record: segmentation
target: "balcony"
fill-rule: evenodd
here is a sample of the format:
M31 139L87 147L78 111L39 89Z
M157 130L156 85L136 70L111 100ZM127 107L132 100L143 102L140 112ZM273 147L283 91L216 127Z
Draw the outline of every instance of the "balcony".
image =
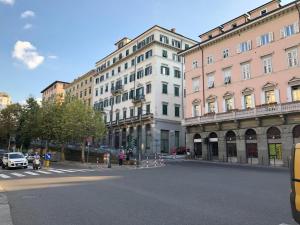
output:
M121 94L123 90L123 85L118 85L116 86L111 88L111 92L113 96L114 95Z
M133 105L134 104L138 104L143 102L144 100L145 102L145 95L141 94L140 95L136 95L132 100Z
M115 120L111 122L113 123L107 122L106 121L106 126L109 127L113 126L114 127L115 127L128 124L132 125L134 123L139 123L141 120L142 118L142 121L147 121L153 119L153 114L151 113L145 113L145 115L144 113L140 119L140 116L135 116L124 119L120 119L117 121Z
M273 104L257 106L256 108L251 108L244 110L235 110L230 112L214 114L207 114L202 116L190 118L185 119L183 122L183 126L190 126L204 124L220 122L225 121L233 121L246 119L253 118L257 118L266 116L281 115L300 111L300 102L289 102L291 103L277 104Z

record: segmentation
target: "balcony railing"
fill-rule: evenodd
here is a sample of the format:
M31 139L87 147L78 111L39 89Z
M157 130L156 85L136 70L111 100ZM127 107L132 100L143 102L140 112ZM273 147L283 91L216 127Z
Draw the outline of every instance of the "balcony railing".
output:
M140 121L140 119L144 120L148 120L153 118L153 114L151 113L145 113L141 116L143 117L141 119L140 116L136 116L130 117L124 119L120 119L117 121L115 120L111 122L113 123L107 122L106 121L106 126L111 127L109 126L113 126L122 125L127 123L129 124Z
M255 108L251 108L244 110L235 110L230 112L220 113L214 114L212 113L197 117L189 118L188 118L183 121L183 125L185 126L189 126L202 124L219 122L223 121L238 120L252 118L256 118L266 116L275 115L288 114L286 113L299 112L300 110L300 102L289 102L291 103L275 104L271 104L258 106Z
M122 85L118 85L116 86L111 88L111 91L112 95L120 94L123 90L123 86Z
M136 104L141 102L145 100L145 95L139 94L141 95L136 95L132 100L133 104Z

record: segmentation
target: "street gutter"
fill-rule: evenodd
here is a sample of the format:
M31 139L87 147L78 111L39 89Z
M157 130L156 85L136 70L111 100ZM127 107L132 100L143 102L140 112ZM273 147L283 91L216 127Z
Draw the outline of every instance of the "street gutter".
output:
M13 225L11 215L10 208L7 197L4 193L4 189L0 186L0 225Z

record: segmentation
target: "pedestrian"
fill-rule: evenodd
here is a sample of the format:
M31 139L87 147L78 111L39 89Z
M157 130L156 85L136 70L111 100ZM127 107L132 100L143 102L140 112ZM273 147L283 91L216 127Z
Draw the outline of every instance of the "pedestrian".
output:
M123 164L124 157L124 153L123 150L120 150L118 157L119 159L119 166L122 166Z

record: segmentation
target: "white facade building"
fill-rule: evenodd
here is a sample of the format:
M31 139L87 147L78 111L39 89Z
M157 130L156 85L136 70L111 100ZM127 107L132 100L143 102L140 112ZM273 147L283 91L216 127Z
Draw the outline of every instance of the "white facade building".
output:
M104 144L118 148L122 146L130 148L134 146L138 147L143 153L149 153L160 152L169 153L173 148L185 145L185 132L181 125L183 117L184 77L183 73L184 69L182 59L176 54L181 50L186 49L197 42L176 33L174 29L170 30L157 26L154 26L137 37L133 39L124 38L115 44L117 46L117 50L96 63L97 73L94 78L93 95L94 108L102 110L108 130L107 140L103 140Z

